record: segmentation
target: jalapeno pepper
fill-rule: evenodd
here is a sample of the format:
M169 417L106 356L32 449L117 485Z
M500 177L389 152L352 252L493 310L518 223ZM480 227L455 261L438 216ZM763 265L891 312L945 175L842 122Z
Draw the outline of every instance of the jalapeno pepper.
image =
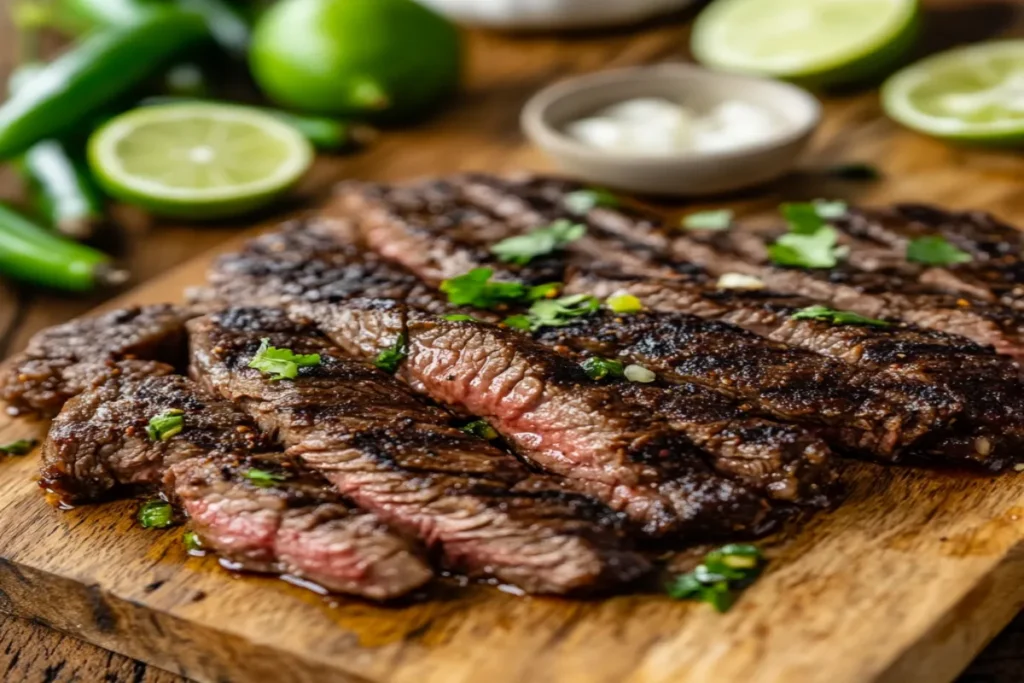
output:
M95 249L63 239L28 220L8 207L0 205L0 273L13 278L49 287L73 291L85 291L98 286L120 284L127 278L126 273L114 267L109 257Z
M0 159L10 159L41 140L58 137L105 106L107 102L124 94L166 65L170 58L210 35L203 20L197 14L168 9L150 12L136 24L106 29L92 34L46 67L0 107Z

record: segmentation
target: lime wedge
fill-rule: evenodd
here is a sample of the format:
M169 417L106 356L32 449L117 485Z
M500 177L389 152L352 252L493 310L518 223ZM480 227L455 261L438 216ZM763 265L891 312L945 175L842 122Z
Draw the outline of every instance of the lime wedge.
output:
M882 91L883 106L888 115L910 128L942 138L972 142L995 143L1024 143L1024 41L1001 41L980 44L953 50L925 59L895 74L884 85Z
M182 103L147 107L130 111L113 119L93 134L88 143L89 163L99 182L111 195L160 215L199 220L241 215L268 204L296 183L312 163L313 151L306 139L295 129L272 116L247 107L204 103Z
M728 71L782 78L819 86L843 85L865 81L886 73L902 59L912 46L917 33L918 0L716 0L697 18L692 38L692 49L697 59L708 66Z

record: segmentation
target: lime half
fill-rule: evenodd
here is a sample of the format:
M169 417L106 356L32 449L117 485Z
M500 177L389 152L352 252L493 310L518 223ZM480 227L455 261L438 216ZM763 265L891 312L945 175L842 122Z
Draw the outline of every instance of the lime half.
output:
M716 0L697 18L692 39L692 49L697 59L706 65L723 70L781 78L822 86L850 84L879 76L895 66L911 48L917 33L919 7L917 0Z
M209 219L240 215L268 204L296 183L312 163L313 151L307 140L295 129L272 116L243 106L196 103L183 103L140 108L116 117L93 134L88 145L89 163L98 180L111 195L160 215L192 219Z
M981 44L953 50L925 59L895 74L882 87L882 101L886 112L893 118L911 128L937 137L973 142L996 143L1019 143L1024 141L1024 41L1002 41Z

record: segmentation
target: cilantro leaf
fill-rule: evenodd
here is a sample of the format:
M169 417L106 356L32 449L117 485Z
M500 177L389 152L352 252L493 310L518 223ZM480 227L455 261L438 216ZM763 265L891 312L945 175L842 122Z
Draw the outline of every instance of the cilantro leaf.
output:
M471 322L484 323L485 321L466 314L450 314L441 316L443 320L454 322Z
M734 211L727 209L720 209L693 213L683 218L681 222L682 227L687 230L698 230L721 231L727 230L732 226L734 215Z
M768 247L769 257L775 265L819 269L835 267L843 251L838 246L838 233L833 227L825 225L812 234L788 233L782 236L773 244Z
M408 348L406 338L404 334L399 334L395 342L391 347L380 352L375 359L374 363L376 367L389 373L394 374L403 360L408 357Z
M138 520L142 527L147 529L156 528L164 528L170 526L173 521L173 509L169 503L160 499L154 499L144 503L140 508L137 516Z
M584 225L561 219L546 227L536 229L526 234L507 238L493 245L490 251L502 261L519 265L525 265L538 256L546 255L562 248L570 243L579 239L587 232Z
M506 318L503 322L503 324L511 328L523 331L531 331L531 319L526 315L514 315Z
M529 323L529 330L534 331L547 327L562 327L572 324L573 319L589 315L600 309L600 302L597 298L587 294L578 294L557 299L542 299L534 302L531 306L526 317ZM510 320L506 319L506 325Z
M780 211L789 225L790 233L801 235L813 235L826 225L825 221L816 205L812 203L786 203L780 206Z
M481 419L470 422L461 428L462 432L488 440L495 440L501 435L486 421Z
M264 338L253 359L249 362L248 367L256 369L267 375L271 375L270 379L274 381L297 378L299 367L312 367L320 364L322 357L318 354L296 354L286 348L278 348L271 346L269 338Z
M4 445L0 445L0 454L8 455L21 456L30 453L38 444L38 440L34 439L19 439Z
M564 205L571 213L581 216L585 215L596 207L617 208L621 203L618 197L608 190L597 188L591 188L572 192L565 196Z
M709 603L719 612L726 612L734 603L739 591L749 586L762 572L764 563L762 554L755 546L744 544L730 544L710 552L705 556L704 561L691 572L677 577L666 589L669 596L678 600L695 600Z
M960 249L941 236L927 236L912 240L907 246L906 257L908 261L929 265L951 265L970 262L974 259L969 253Z
M156 442L161 442L169 439L182 431L184 427L184 411L177 409L168 409L150 419L146 428L146 432L150 440Z
M599 381L607 377L619 378L624 376L624 365L621 361L593 356L579 364L591 379Z
M816 320L828 322L837 325L858 325L882 327L888 327L893 324L883 320L866 317L853 312L836 310L820 305L815 305L800 310L790 316L793 320Z
M491 268L476 268L463 275L443 281L440 287L441 291L447 294L449 303L458 306L468 305L484 309L491 309L501 304L518 302L526 295L527 287L519 282L490 282L494 272Z
M261 488L270 488L288 479L287 475L274 473L259 469L251 468L242 474L254 485Z

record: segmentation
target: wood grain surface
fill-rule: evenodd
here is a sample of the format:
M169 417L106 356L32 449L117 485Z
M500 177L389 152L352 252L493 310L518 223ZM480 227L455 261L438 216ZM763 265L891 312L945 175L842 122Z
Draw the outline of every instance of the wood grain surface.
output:
M386 609L351 600L329 601L271 579L230 576L210 558L186 558L178 531L150 532L135 527L131 502L59 513L45 505L32 480L36 463L31 456L0 462L0 611L31 617L39 623L198 680L593 681L950 681L1024 604L1024 480L856 466L850 473L851 495L846 507L818 518L799 534L772 542L772 571L724 618L699 605L672 603L659 596L623 596L595 603L519 598L484 587L441 587L428 599ZM507 38L488 34L470 35L471 66L467 93L443 117L412 130L390 132L367 154L322 160L301 190L301 200L313 200L341 177L394 179L459 170L546 169L546 161L522 140L517 127L518 110L531 92L564 74L685 57L687 16L632 31L560 37ZM828 97L826 126L798 174L761 191L728 199L738 205L775 203L781 198L839 197L863 201L922 200L990 210L1024 225L1024 163L1019 154L953 148L899 129L881 115L874 92ZM177 299L183 286L201 281L204 257L173 270L200 252L235 238L241 225L204 227L157 224L121 209L122 252L142 285L124 300L157 301ZM0 631L10 680L118 680L175 680L60 636L41 637L41 626L8 619ZM1020 3L964 0L928 3L929 50L997 35L1022 35L1024 12ZM0 283L0 354L19 348L33 331L92 308L101 298L72 299ZM967 680L1006 683L1024 680L1021 630L1005 634L1002 645L967 674ZM872 161L886 172L882 183L862 185L827 180L820 170L845 161ZM44 425L0 421L0 440L43 433ZM18 198L17 184L9 175L0 177L0 197ZM11 28L0 24L0 49L9 61Z

